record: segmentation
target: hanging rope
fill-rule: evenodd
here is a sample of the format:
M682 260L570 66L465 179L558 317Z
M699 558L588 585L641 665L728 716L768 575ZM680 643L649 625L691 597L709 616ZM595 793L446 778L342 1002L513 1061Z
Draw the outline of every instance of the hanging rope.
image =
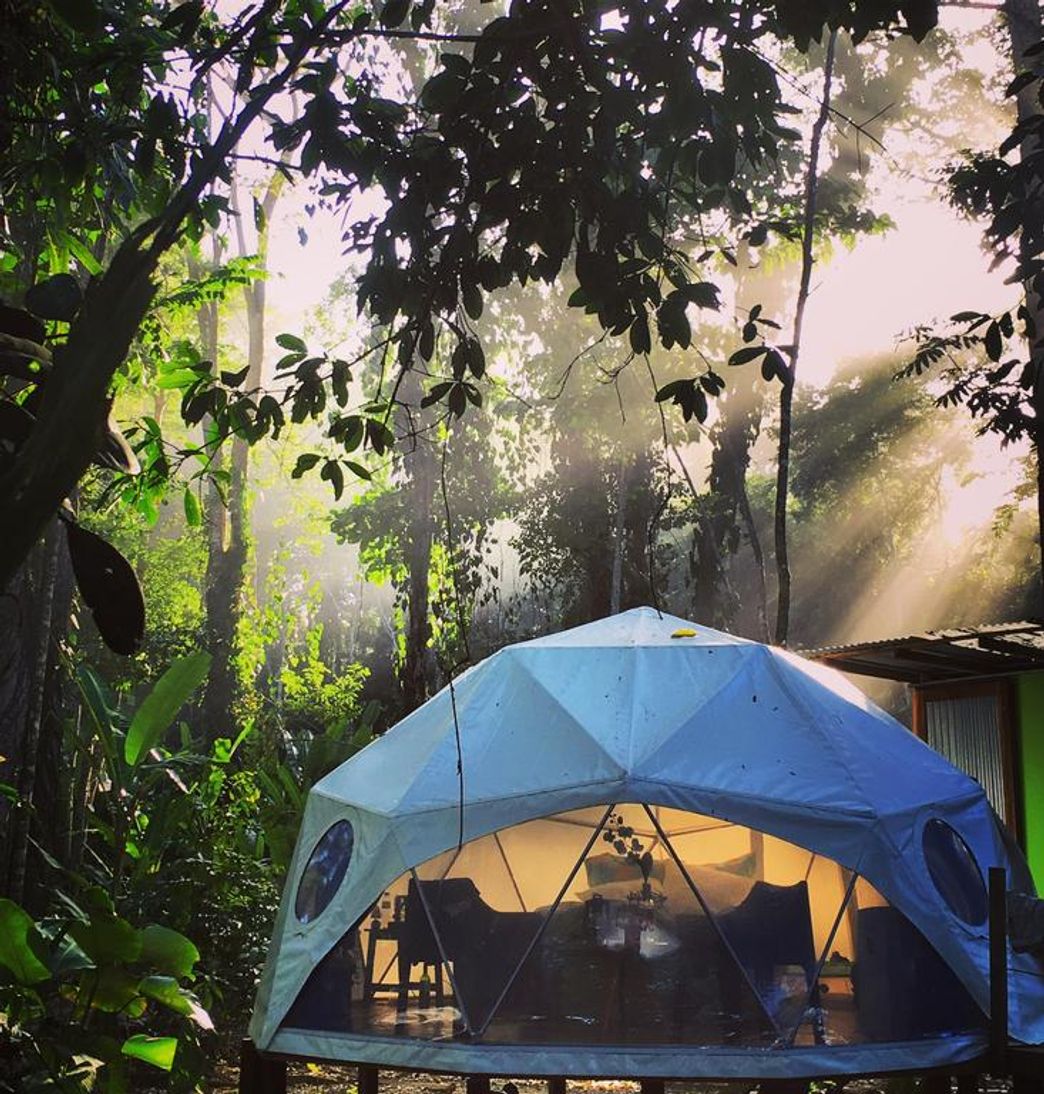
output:
M471 655L465 618L460 593L460 588L453 542L453 525L446 479L446 468L449 434L448 428L443 439L440 467L440 485L445 517L446 545L457 626L463 648L464 657L451 667L442 669L447 674L455 736L458 785L458 853L464 842L465 781L461 734L456 700L454 679L460 669L470 663Z

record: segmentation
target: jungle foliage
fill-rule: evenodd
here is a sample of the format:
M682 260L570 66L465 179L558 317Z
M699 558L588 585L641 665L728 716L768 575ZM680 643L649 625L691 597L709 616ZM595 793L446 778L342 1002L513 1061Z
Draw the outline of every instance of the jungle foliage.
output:
M829 251L892 225L870 190L865 162L878 154L865 119L924 111L923 80L939 70L960 81L961 51L938 33L932 0L696 0L680 3L535 0L467 7L427 0L261 0L241 7L161 0L6 0L0 19L11 62L0 75L0 584L0 1087L122 1090L147 1081L193 1090L243 1031L309 786L488 652L514 641L646 603L767 640L780 521L792 545L794 642L814 645L847 636L843 617L915 579L949 610L955 564L970 574L962 610L1024 612L1037 593L1026 507L1039 473L1029 460L1017 495L996 512L996 532L954 558L928 547L948 482L975 474L974 453L951 404L963 402L1007 439L1038 438L1035 303L1042 287L1035 74L1015 78L1021 120L997 155L969 157L953 176L955 202L989 221L988 238L1028 290L1022 309L956 316L957 332L925 331L910 374L950 361L942 391L892 381L902 357L865 359L816 390L796 384L802 291ZM315 323L281 330L266 313L269 230L285 188L343 231L344 270ZM818 116L816 155L805 139Z

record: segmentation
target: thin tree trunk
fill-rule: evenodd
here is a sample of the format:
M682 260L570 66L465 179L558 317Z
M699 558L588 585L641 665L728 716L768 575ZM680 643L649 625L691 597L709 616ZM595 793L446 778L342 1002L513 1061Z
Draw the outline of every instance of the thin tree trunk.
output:
M37 609L36 646L33 655L28 711L21 745L17 787L20 801L14 815L14 830L10 848L10 864L8 874L8 893L15 902L22 902L24 898L29 836L33 812L40 733L44 709L47 671L51 653L51 625L58 566L60 539L65 533L55 517L44 541Z
M818 190L818 165L823 132L829 117L833 70L837 33L835 29L829 36L824 64L823 88L820 109L812 130L804 200L801 274L789 354L790 360L782 385L780 397L780 419L774 525L776 564L778 583L776 624L774 639L778 645L785 646L789 636L791 584L787 537L787 506L788 502L793 396L799 359L803 324L814 260L813 249Z
M1028 282L1025 288L1025 303L1034 333L1029 339L1029 353L1036 367L1031 401L1035 416L1035 426L1032 439L1036 469L1037 510L1041 577L1041 597L1038 601L1038 610L1044 603L1044 354L1035 343L1044 336L1044 304ZM1040 75L1042 64L1040 55L1027 56L1026 51L1044 36L1040 4L1035 0L1004 0L1003 10L1008 27L1014 74L1029 68ZM1020 90L1017 97L1017 116L1020 123L1040 112L1038 95L1041 85L1039 80ZM1028 138L1022 144L1019 155L1024 159L1040 151ZM1026 225L1030 234L1036 234L1040 225Z
M613 532L610 601L610 614L614 615L620 613L621 607L623 560L625 551L624 532L627 503L627 484L625 462L622 453L618 458L616 472L616 493Z

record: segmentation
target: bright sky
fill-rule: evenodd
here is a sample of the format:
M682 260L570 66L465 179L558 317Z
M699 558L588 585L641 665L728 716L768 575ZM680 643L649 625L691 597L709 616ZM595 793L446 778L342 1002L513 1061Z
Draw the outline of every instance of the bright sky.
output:
M832 261L813 275L815 290L807 307L801 373L804 381L822 386L846 359L865 357L892 349L912 327L968 309L991 310L1008 306L1013 298L1012 287L1003 285L1003 279L987 273L988 259L982 254L980 226L960 220L946 204L922 197L889 207L898 226L885 236L861 240L851 252L839 249Z

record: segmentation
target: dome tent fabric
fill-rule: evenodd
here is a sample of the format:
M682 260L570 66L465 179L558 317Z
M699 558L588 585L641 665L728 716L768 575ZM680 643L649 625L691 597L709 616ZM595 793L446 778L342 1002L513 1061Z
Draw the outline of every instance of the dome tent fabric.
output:
M925 943L926 962L940 961L979 1018L988 1006L986 918L963 910L947 877L984 875L989 866L1010 864L983 790L869 702L840 675L778 650L644 609L501 649L313 787L310 793L250 1030L259 1049L346 1060L489 1073L755 1077L880 1071L958 1062L982 1052L982 1022L962 1019L910 1038L874 1018L872 1000L885 984L865 955L900 928ZM451 923L432 895L436 877L477 908L500 940L483 954L508 953L510 970L494 988L483 991L461 957L450 954ZM805 932L810 959L773 959L763 948L783 920L743 927L757 899L782 917L783 902L803 898L829 862L837 897ZM1031 957L1011 955L1010 1016L1012 1035L1031 1044L1044 1040L1044 983ZM505 842L522 832L538 832L546 869L529 870L532 877L558 872L539 901L521 892ZM689 1015L691 1027L638 1029L621 1017L628 995ZM767 1035L714 1031L709 1016L738 1013L759 1007ZM861 1014L842 1044L809 1015L843 1011L843 1003ZM620 1004L611 1016L569 993L586 977ZM510 878L519 899L515 910L490 910L493 869ZM548 817L571 836L568 869L550 866ZM809 865L772 883L765 866L801 850ZM548 993L564 997L589 1019L552 1024ZM696 850L697 831L741 852L734 860ZM540 954L538 1001L521 1004L521 983ZM725 957L683 963L699 920L701 943ZM718 969L703 997L686 994L697 968ZM319 997L345 1013L335 1021L303 1003ZM456 1017L440 1026L432 992ZM411 904L422 907L423 933L410 925ZM382 999L390 1017L384 1026L370 1016ZM457 847L476 848L466 870Z

